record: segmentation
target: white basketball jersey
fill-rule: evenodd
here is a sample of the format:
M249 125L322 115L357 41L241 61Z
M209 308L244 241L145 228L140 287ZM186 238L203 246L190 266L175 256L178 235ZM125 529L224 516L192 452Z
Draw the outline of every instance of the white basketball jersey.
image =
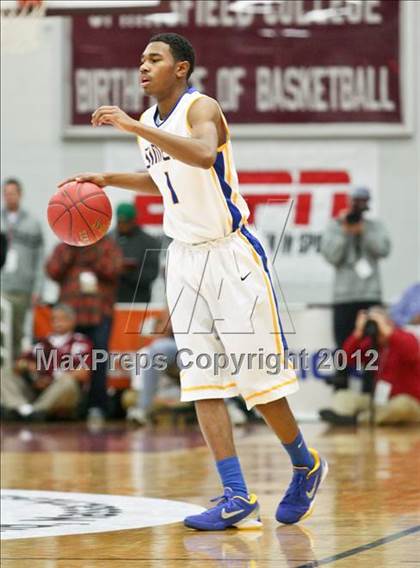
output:
M210 170L191 166L169 156L153 144L142 138L138 139L142 155L149 173L163 196L164 210L164 232L171 238L188 243L199 243L225 237L246 223L249 213L246 202L239 193L238 177L233 161L230 138L224 116L223 118L226 128L227 142L217 149L217 158ZM140 119L141 123L182 137L191 137L191 129L187 120L188 111L193 102L204 95L190 87L181 97L165 120L159 123L157 104L144 112Z

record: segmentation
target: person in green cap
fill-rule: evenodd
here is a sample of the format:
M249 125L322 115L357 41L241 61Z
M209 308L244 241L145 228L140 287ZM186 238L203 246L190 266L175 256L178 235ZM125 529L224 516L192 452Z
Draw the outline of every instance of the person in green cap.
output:
M151 298L151 287L158 274L159 266L160 241L146 232L138 225L136 208L133 203L120 203L117 208L117 226L112 236L123 252L124 258L123 270L120 276L117 294L117 302L149 302Z

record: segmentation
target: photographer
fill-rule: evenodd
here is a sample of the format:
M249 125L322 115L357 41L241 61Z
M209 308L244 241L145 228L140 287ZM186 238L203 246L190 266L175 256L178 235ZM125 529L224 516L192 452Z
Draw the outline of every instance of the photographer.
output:
M361 310L365 310L382 302L382 294L378 262L379 258L385 258L390 253L390 241L384 226L379 220L366 219L364 215L369 208L370 192L365 188L356 188L351 195L350 209L342 212L337 219L331 221L322 237L321 252L324 257L335 269L333 317L334 333L337 348L342 348L344 340L349 336L354 326L357 313ZM348 375L345 371L336 375L332 382L336 389L348 389Z
M374 390L375 420L376 424L390 424L420 421L420 345L416 335L397 327L382 308L376 307L369 310L359 312L353 332L345 341L343 346L349 362L356 367L358 359L362 364L364 381L362 394L350 390L336 392L331 408L322 410L320 414L322 419L328 422L342 425L368 421L369 416L370 394ZM369 384L369 374L373 374L373 382ZM371 366L377 370L370 370L366 375L366 369ZM376 360L375 350L378 354Z

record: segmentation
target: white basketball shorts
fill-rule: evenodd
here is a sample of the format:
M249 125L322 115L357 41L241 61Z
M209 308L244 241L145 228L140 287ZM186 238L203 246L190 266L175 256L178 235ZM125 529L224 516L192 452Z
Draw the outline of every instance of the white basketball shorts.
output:
M227 237L197 245L192 245L173 240L168 250L166 276L166 290L172 325L178 349L178 362L181 368L181 400L186 401L243 396L248 409L281 398L298 390L298 382L295 372L284 356L286 344L282 331L266 255L260 243L247 228L243 227Z

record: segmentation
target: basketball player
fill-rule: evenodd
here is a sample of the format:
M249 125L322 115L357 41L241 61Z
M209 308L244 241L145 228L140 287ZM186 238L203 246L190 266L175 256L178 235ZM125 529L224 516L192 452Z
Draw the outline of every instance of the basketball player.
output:
M65 181L91 181L101 186L110 185L146 193L161 193L164 205L164 232L173 239L167 257L167 296L175 338L184 363L201 354L243 357L252 362L263 352L278 355L282 361L281 371L274 373L265 366L245 365L235 374L229 366L217 373L203 366L186 364L181 374L182 401L194 401L202 433L214 457L224 490L216 505L203 513L185 518L186 527L204 530L223 530L230 527L249 528L261 526L257 497L248 491L235 450L231 424L223 399L241 394L249 409L255 406L278 437L289 455L293 466L293 476L290 486L277 508L276 519L282 523L296 523L309 515L320 484L327 474L327 463L316 451L307 447L285 397L299 389L295 373L282 356L285 346L266 255L260 243L247 227L248 208L239 191L228 128L218 103L187 85L194 68L194 51L189 42L176 33L154 35L142 54L140 66L140 82L145 93L156 98L157 103L143 113L139 121L133 119L116 106L101 106L92 115L92 126L110 125L137 137L148 173L132 173L80 174Z

